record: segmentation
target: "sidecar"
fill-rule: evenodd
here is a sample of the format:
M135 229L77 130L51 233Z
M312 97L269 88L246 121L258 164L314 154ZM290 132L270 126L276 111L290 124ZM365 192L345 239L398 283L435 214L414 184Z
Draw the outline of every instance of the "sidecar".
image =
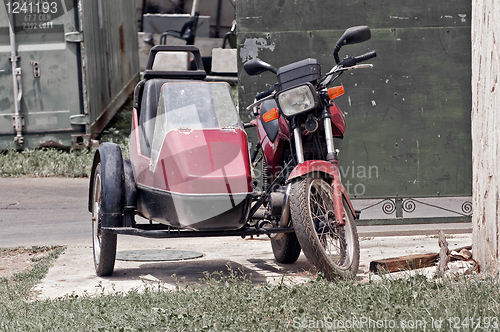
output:
M112 273L115 259L117 234L127 234L151 237L242 235L253 232L245 228L254 196L248 149L247 136L232 99L229 84L222 82L208 82L204 80L206 76L198 49L191 46L156 46L151 51L144 78L135 88L131 138L130 143L130 160L124 160L119 145L104 142L99 148L93 162L89 194L89 211L92 212L94 259L97 275L108 275ZM175 71L163 67L161 62L167 52L188 52L193 70ZM136 221L137 214L150 222L140 223Z
M232 230L241 228L245 222L252 196L249 156L247 148L247 137L231 97L228 83L201 81L206 77L202 69L192 72L188 71L182 74L157 71L146 72L144 81L137 86L136 96L138 100L134 112L131 142L131 157L137 190L137 212L148 219L179 228L186 228L194 230ZM160 50L156 49L152 53L152 57Z

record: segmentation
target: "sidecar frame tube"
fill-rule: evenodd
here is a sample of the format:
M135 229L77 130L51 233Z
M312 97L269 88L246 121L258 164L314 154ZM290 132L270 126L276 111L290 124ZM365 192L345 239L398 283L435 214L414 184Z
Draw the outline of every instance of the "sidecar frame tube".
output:
M258 228L249 228L231 231L196 231L176 229L169 228L165 229L146 229L134 227L102 227L100 231L108 233L139 236L149 238L182 238L205 237L241 236L241 237L256 235L267 235L281 233L291 233L295 231L293 227ZM147 226L158 226L156 225L144 225Z

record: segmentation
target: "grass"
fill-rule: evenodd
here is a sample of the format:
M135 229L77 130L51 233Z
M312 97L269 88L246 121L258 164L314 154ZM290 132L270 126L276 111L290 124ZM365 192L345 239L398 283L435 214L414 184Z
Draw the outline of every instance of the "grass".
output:
M87 177L89 175L94 153L94 149L70 150L65 150L50 148L45 148L41 149L28 149L19 152L10 150L0 155L0 177L7 177L32 176L37 177L57 176L70 177Z
M7 305L13 306L15 307L31 299L32 295L31 290L46 274L51 264L60 254L64 252L64 247L58 246L43 246L41 247L35 246L27 249L22 249L18 248L14 249L0 249L0 257L17 250L26 251L33 254L38 253L46 253L46 255L33 257L31 261L35 263L30 270L17 273L10 278L0 277L0 306L3 307ZM0 327L3 325L2 318L0 318ZM4 317L2 313L0 308L0 317Z
M300 286L281 283L277 285L261 284L256 286L251 279L228 267L228 273L207 274L198 284L167 291L161 284L149 286L142 292L135 290L125 293L94 297L73 295L53 300L27 302L29 291L18 282L2 280L2 285L9 284L9 296L0 296L0 331L284 331L293 330L324 331L328 330L361 331L485 331L498 330L500 313L499 278L491 276L485 277L475 276L429 280L421 274L400 279L386 278L378 282L328 282L320 277ZM15 276L15 280L31 278Z
M22 151L9 150L0 153L0 177L18 177L22 176L43 177L53 176L70 177L89 177L96 148L69 149L47 148L41 148L39 149L26 149ZM114 142L120 145L124 158L128 158L129 154L129 138L131 125L132 109L132 101L130 99L115 116L101 134L99 138L100 142Z

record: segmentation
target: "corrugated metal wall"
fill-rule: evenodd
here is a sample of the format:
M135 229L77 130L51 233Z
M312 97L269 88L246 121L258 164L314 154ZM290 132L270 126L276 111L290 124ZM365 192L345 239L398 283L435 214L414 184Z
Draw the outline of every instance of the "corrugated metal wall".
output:
M0 7L0 149L17 148L31 148L45 145L60 146L69 146L73 143L84 143L98 134L121 106L133 89L138 80L139 70L137 32L137 0L70 0L46 2L31 0L23 8L21 2L5 2ZM16 115L21 120L23 144L16 144L14 139L18 133L13 126L16 113L14 79L19 79L20 113ZM17 59L14 71L11 62L11 45L15 45ZM10 34L9 10L13 13L14 39Z
M471 93L470 84L471 73L470 34L471 2L467 0L434 1L384 0L360 1L356 0L334 1L239 0L237 4L237 11L240 85L239 90L242 118L246 123L253 117L242 109L250 104L254 95L276 81L274 74L265 73L258 77L250 77L243 72L241 64L256 56L277 67L310 57L318 59L322 65L322 72L326 73L334 64L332 53L336 42L346 28L357 25L368 25L372 30L372 39L365 43L343 47L341 54L357 55L376 49L378 57L370 61L375 68L354 71L343 75L339 82L345 86L346 94L336 100L346 115L347 129L345 139L336 141L339 150L344 184L353 197L380 197L471 196L471 149L470 126Z
M86 95L92 128L91 132L92 138L97 133L101 131L132 91L138 80L139 69L136 12L136 0L120 0L116 1L102 0L81 0L81 19L84 36L85 69L86 81Z
M84 135L86 130L82 126L71 124L70 116L77 116L82 112L80 102L80 85L77 77L78 67L78 45L74 43L66 43L65 33L76 31L73 1L64 1L65 7L60 2L45 11L41 8L33 7L24 12L14 7L13 3L0 5L0 149L15 147L14 138L17 132L13 128L13 120L16 115L15 99L13 78L19 79L18 85L21 98L19 107L23 125L22 131L24 138L23 147L35 147L42 144L65 145L71 144L71 135ZM9 35L9 11L14 13L14 35L13 41ZM18 57L15 65L16 71L11 68L11 44L15 46L15 53ZM38 68L38 78L34 74L35 62Z

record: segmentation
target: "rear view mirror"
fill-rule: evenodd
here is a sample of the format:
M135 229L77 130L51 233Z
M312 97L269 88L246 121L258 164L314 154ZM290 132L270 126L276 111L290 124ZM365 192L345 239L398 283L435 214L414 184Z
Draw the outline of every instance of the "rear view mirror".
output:
M257 58L256 58L246 62L243 66L243 67L246 73L251 76L257 75L262 73L266 71L270 71L276 74L278 70L271 65Z
M352 27L347 29L337 42L334 51L333 55L337 65L340 61L338 54L342 46L352 44L360 43L369 40L371 37L371 32L368 26L358 26Z
M346 30L344 33L340 38L337 43L338 44L336 45L341 47L345 45L360 43L369 40L371 37L371 32L368 26L355 26L357 27L352 27Z

